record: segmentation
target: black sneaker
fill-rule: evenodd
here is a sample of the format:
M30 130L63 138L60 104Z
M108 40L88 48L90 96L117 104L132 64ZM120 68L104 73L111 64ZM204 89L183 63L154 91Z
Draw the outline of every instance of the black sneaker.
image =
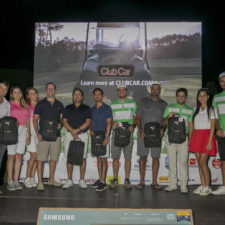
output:
M105 182L103 183L104 182L100 182L98 187L96 189L97 192L99 192L103 191L107 189L107 186Z
M101 183L100 180L98 180L93 184L92 183L91 188L98 188L99 184Z

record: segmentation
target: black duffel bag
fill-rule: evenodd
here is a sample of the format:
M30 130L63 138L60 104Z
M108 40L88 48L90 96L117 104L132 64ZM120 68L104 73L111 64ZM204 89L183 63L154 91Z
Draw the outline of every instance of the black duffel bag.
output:
M131 134L129 130L129 126L130 126L128 122L121 122L122 126L119 127L115 129L115 133L114 142L115 146L122 147L128 146L130 142L130 138Z
M58 123L59 123L57 119L53 117L49 117L45 119L44 118L40 131L40 133L42 137L45 141L49 141L52 142L56 141L58 132L57 126L58 128Z
M106 154L106 146L103 146L103 142L105 138L105 132L101 131L96 131L95 130L94 135L91 136L91 151L93 155L97 157L102 156Z
M82 165L83 163L83 158L85 143L79 139L75 139L77 140L72 140L70 143L68 151L67 159L67 163L69 164L76 165Z
M161 147L161 137L160 133L161 127L159 123L157 122L149 122L144 125L144 134L145 132L144 143L145 147Z
M173 116L168 119L168 137L169 143L180 144L186 141L186 133L185 122L184 118L183 118L179 116Z
M18 143L18 126L17 119L13 117L7 116L6 116L0 119L0 121L1 126L0 131L0 143L2 144L9 145L13 145Z

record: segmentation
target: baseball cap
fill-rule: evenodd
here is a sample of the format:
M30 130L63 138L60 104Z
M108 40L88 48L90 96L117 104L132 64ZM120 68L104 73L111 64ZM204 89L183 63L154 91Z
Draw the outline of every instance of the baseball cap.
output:
M219 80L223 77L225 76L225 71L219 74Z
M153 81L153 82L151 86L156 85L161 86L161 85L159 81Z
M147 90L150 95L151 93L151 87L155 85L159 86L160 88L161 86L160 82L156 81L153 81L151 85L147 86L146 87Z
M126 88L127 90L127 86L125 85L118 85L117 88L117 90L122 87Z

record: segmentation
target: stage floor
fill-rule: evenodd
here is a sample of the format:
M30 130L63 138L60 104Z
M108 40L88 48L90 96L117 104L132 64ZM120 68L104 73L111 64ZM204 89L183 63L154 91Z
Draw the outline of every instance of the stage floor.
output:
M125 190L122 185L115 190L107 190L100 193L91 188L85 189L81 189L76 185L69 189L65 190L59 188L47 187L46 184L44 192L39 192L34 189L29 189L25 188L20 191L9 192L6 188L6 186L3 187L4 194L0 194L0 225L17 224L32 225L36 224L39 207L55 207L78 208L121 208L160 209L192 209L195 225L225 225L225 196L214 196L212 195L204 197L192 194L192 192L197 186L189 186L189 194L181 194L179 190L169 193L162 191L154 190L151 186L147 186L142 190Z

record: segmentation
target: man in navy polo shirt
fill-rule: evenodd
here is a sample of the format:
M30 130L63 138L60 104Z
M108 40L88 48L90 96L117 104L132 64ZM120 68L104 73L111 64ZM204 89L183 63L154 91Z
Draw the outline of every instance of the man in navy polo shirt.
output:
M93 97L96 103L96 104L92 109L92 123L91 130L90 134L93 135L96 131L100 131L105 132L105 139L103 142L103 146L107 146L106 149L106 154L97 158L97 166L99 175L99 179L92 185L92 188L96 188L96 191L102 191L106 190L107 186L106 185L106 176L108 167L107 160L108 156L109 158L109 139L112 123L112 112L111 107L106 104L102 101L103 99L103 92L100 88L96 88L93 92Z
M83 159L83 163L80 167L80 177L79 184L80 188L87 188L87 185L84 180L85 173L86 167L86 160L88 148L88 134L87 132L91 122L91 111L90 107L84 104L83 103L83 92L80 88L75 88L72 94L73 104L66 106L63 115L63 124L67 131L65 138L64 151L65 157L66 155L67 158L70 141L78 138L85 143ZM69 188L74 185L73 184L72 178L73 172L73 165L68 163L67 164L68 179L67 181L63 186L64 189Z
M42 179L43 177L44 161L48 161L48 156L50 155L49 169L50 167L48 185L50 186L59 187L62 185L55 181L54 178L56 166L56 162L57 162L60 154L61 140L60 134L62 114L64 108L62 103L55 98L56 90L56 85L51 82L46 84L46 93L47 97L42 100L38 102L35 108L34 113L33 123L35 131L37 135L38 140L37 149L37 160L38 182L37 191L43 191L44 187ZM39 126L41 131L42 130L44 120L50 117L54 117L58 121L58 125L57 129L58 129L57 137L56 141L51 142L43 140L43 139L39 131Z

